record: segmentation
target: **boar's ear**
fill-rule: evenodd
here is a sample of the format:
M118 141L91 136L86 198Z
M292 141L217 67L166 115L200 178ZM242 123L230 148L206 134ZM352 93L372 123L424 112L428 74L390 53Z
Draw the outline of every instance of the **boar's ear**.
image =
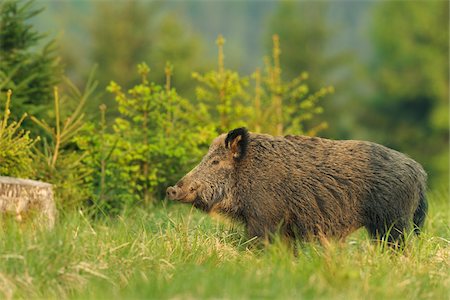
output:
M248 144L249 138L249 134L246 128L242 127L243 128L238 128L230 131L227 135L227 136L225 140L225 147L230 149L234 159L239 160L240 160L245 156Z

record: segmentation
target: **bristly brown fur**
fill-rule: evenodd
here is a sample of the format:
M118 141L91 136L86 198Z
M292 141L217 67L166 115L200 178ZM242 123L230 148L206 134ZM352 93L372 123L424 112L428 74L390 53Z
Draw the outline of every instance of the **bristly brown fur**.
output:
M289 238L306 240L312 238L328 237L343 238L355 230L364 226L372 237L377 238L385 237L394 242L402 239L404 231L409 230L413 222L416 227L422 226L427 207L425 198L426 174L421 165L402 153L371 142L359 141L336 141L315 137L297 136L275 137L268 135L250 133L244 128L238 128L218 137L213 143L208 153L197 167L188 174L174 187L169 188L172 193L171 198L186 202L194 201L195 206L206 211L215 211L241 221L246 224L250 236L265 238L278 231ZM239 160L229 155L233 141L238 141Z

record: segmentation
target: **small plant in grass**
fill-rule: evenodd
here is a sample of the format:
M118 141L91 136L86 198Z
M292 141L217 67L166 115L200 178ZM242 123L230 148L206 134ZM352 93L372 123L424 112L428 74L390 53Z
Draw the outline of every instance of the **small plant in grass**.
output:
M42 138L42 143L35 146L36 159L33 166L36 171L37 178L54 184L56 200L60 208L80 207L89 195L84 178L88 176L90 171L83 167L83 159L86 154L82 151L80 151L75 139L85 125L83 108L87 100L96 88L96 84L91 73L84 92L82 92L68 81L69 97L61 99L57 87L54 88L54 106L55 122L52 126L44 120L31 116L31 120L42 129L46 136ZM65 117L60 106L67 100L79 102L75 109Z
M124 180L126 170L123 169L123 165L120 164L119 156L125 156L125 154L115 151L121 137L108 131L106 116L107 108L104 103L99 106L100 112L100 119L98 123L88 122L81 133L76 138L77 144L86 155L83 159L83 166L89 175L84 178L85 181L89 188L92 202L94 206L94 212L99 212L107 214L115 214L120 212L123 203L127 197L128 189Z
M21 117L19 121L8 122L11 113L10 108L12 91L8 90L6 94L6 102L4 108L3 115L0 110L0 176L5 176L22 177L26 178L31 176L34 172L32 165L33 158L31 149L34 144L39 138L35 140L29 137L29 132L20 128L22 122L26 117L26 113Z

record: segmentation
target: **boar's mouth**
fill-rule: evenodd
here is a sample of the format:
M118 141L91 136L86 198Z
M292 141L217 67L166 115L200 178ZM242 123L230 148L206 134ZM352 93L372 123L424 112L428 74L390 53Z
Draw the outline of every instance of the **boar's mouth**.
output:
M193 203L194 207L195 207L204 211L209 212L215 204L223 200L224 196L224 190L223 186L219 185L211 185L209 186L203 186L203 188L198 192L197 196L194 200Z
M202 210L206 212L209 212L211 210L211 206L205 201L201 198L197 196L193 202L193 206L198 209Z
M169 199L177 201L183 203L189 203L193 204L196 208L204 211L209 212L214 205L222 200L224 196L224 190L222 186L212 185L196 184L194 188L190 187L188 188L182 184L178 184L173 187L169 187L166 193Z
M192 195L190 195L186 194L188 195L183 195L183 197L173 198L171 199L178 202L187 204L191 204L196 208L202 210L206 212L209 212L211 208L211 205L209 205L208 201L207 201L203 199L197 194L193 200L191 199L187 199L192 197ZM190 196L191 196L191 197L187 197Z

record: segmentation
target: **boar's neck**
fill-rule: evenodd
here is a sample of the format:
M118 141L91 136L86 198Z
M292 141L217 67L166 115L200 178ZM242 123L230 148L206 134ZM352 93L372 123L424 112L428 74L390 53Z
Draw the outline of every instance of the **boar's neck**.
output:
M234 220L241 222L246 223L246 215L244 214L243 203L241 193L241 188L242 184L240 183L239 174L243 168L241 166L237 166L232 173L229 181L225 188L224 195L223 199L207 208L204 207L200 208L208 212L216 212L226 216ZM239 162L239 164L243 164L245 159Z

